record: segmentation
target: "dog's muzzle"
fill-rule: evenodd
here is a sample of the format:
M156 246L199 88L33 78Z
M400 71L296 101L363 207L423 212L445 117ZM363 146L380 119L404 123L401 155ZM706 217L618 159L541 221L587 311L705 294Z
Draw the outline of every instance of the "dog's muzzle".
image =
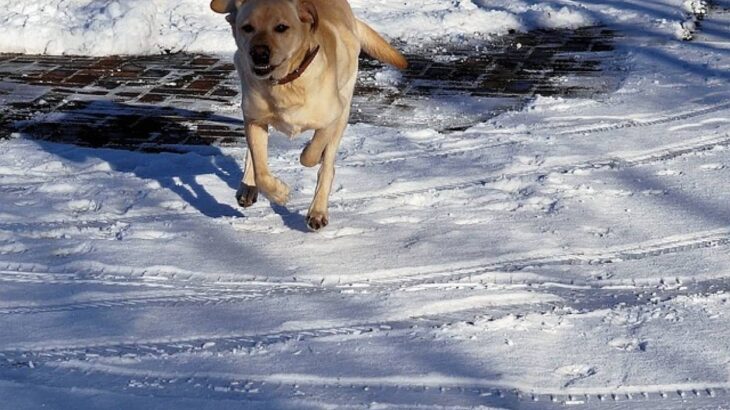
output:
M268 46L262 45L258 45L251 47L249 53L250 57L253 64L253 72L258 76L265 76L273 72L276 66L270 64L270 60L271 52Z
M253 65L252 70L256 76L262 77L266 76L272 73L277 67L278 66L268 65L259 66L261 65Z

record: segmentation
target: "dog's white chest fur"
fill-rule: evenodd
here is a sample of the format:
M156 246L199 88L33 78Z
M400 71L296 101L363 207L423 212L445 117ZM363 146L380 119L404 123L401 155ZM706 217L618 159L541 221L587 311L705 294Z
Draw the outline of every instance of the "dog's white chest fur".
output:
M322 108L327 108L327 110L307 104L299 106L285 107L273 107L270 105L261 105L256 103L260 101L254 98L249 98L244 100L243 105L244 116L248 118L254 118L271 126L277 130L291 138L293 138L305 131L322 128L336 119L342 112L342 106L339 104L332 104ZM317 115L311 115L314 111Z
M280 118L280 119L272 121L272 126L277 130L286 135L291 139L292 139L308 129L303 126L292 122L292 121L285 118Z

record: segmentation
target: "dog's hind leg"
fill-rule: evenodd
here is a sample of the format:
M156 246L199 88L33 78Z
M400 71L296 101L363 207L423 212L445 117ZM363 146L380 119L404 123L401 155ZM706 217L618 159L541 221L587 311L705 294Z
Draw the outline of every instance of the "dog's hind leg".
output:
M236 194L236 198L239 205L245 208L251 206L257 202L258 194L258 189L255 182L253 163L252 154L250 149L247 149L247 154L245 164L244 175L239 188Z
M248 172L252 167L253 173L254 185L271 201L280 205L284 205L288 201L290 190L288 186L270 173L268 165L268 127L246 121L246 137L251 157L250 155L251 162L247 157L246 171L244 175L244 184L246 183L247 176L251 174ZM249 163L253 164L249 167Z
M346 126L349 115L349 109L346 109L338 120L334 123L326 128L315 131L312 143L316 141L324 141L325 144L321 152L321 165L319 170L316 191L306 218L307 226L311 229L315 231L325 227L329 223L328 208L328 203L335 172L334 168L336 155Z

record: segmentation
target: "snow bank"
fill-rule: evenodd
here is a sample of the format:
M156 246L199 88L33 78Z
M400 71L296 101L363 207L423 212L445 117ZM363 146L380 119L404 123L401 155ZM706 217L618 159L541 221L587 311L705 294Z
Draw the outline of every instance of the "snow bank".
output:
M61 54L66 53L100 55L110 53L125 54L143 52L154 52L156 46L160 43L157 18L159 10L156 2L136 0L119 1L109 0L55 0L44 2L16 2L2 0L0 4L0 24L3 28L3 35L0 39L0 50L7 52Z
M4 29L0 41L0 52L99 55L128 54L150 54L181 51L211 53L231 53L235 44L230 40L229 27L224 18L209 9L208 0L49 0L40 2L0 0L0 26ZM350 0L357 16L366 21L388 37L415 44L435 40L452 41L480 35L504 34L510 31L526 31L539 28L569 28L615 22L640 22L672 37L684 38L679 32L692 31L686 15L707 6L700 0L664 0L649 8L628 7L619 1L593 2L518 0L506 2L501 0L409 0L397 2L386 0Z
M193 50L200 51L225 51L226 47L217 46L221 38L229 34L224 20L210 11L206 1L179 0L49 0L40 2L0 0L0 24L3 28L3 35L0 39L0 52L96 55L127 54L152 54L167 51Z
M180 51L218 53L228 53L234 51L234 43L229 40L229 27L223 17L212 12L209 8L207 0L49 0L38 2L0 0L0 24L3 28L3 35L0 39L0 52L99 55L126 54L149 54ZM484 34L501 34L512 30L523 31L536 28L578 27L596 23L587 10L580 6L528 1L505 2L493 0L412 0L404 2L352 0L351 4L356 14L391 38L398 38L405 41Z
M396 2L381 0L377 2L358 0L352 0L351 3L356 14L384 33L404 40L430 38L449 36L485 34L504 34L511 30L524 31L539 28L572 28L591 25L597 23L584 8L573 5L551 5L544 2L524 1L472 0L423 0Z

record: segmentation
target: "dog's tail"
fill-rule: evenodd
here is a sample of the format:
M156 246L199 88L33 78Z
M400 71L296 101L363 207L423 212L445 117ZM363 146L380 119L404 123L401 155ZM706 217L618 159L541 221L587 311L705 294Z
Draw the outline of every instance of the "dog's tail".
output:
M384 63L391 65L400 69L404 69L408 67L408 63L404 56L397 50L393 47L374 30L365 23L357 19L357 28L362 49L370 56Z

